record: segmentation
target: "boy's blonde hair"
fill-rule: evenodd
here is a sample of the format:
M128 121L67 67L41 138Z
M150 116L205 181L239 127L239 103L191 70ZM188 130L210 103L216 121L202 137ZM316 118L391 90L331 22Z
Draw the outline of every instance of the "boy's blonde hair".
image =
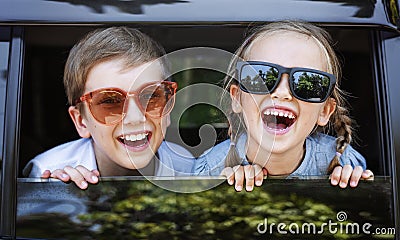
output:
M115 59L122 60L126 68L133 67L159 58L165 55L164 49L156 42L148 36L135 29L124 27L111 27L104 29L98 29L89 33L72 48L69 54L64 71L64 85L68 101L71 106L75 105L75 101L84 94L85 86L89 72L95 65L103 61ZM161 62L166 78L167 72L167 65L162 57Z
M234 57L230 64L227 76L224 80L224 85L226 92L229 92L232 84L238 84L235 74L236 65L237 61L241 59L246 60L254 42L263 37L281 32L293 32L305 35L311 37L320 47L326 57L328 66L326 68L328 72L334 74L337 80L334 90L331 96L336 102L336 109L331 118L332 122L327 126L332 125L337 135L336 144L336 151L341 155L352 140L352 120L348 115L348 111L345 106L344 93L340 90L339 86L341 75L341 69L339 60L332 46L332 41L328 32L310 23L299 21L278 21L254 28L249 35L235 53ZM231 111L228 117L230 125L229 133L232 143L225 161L225 167L239 165L242 161L239 157L235 146L240 135L246 131L242 114L237 114ZM336 166L340 165L339 158L336 154L332 159L326 173L330 173ZM325 129L317 129L321 131Z

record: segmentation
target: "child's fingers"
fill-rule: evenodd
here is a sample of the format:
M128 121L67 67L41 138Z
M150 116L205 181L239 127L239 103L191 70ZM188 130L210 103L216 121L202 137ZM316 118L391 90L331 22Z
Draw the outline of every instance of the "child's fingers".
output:
M366 170L362 173L361 178L367 180L372 180L374 179L374 175L372 171L367 169L368 170Z
M254 164L253 167L254 167L255 181L255 185L257 186L261 186L264 178L264 171L262 167L257 164Z
M66 182L70 181L70 177L64 170L60 169L57 169L53 171L50 176L52 178L58 179L64 182Z
M244 171L246 183L246 191L252 191L254 187L254 169L252 165L247 165L245 166L244 167Z
M233 167L235 182L235 189L240 192L243 188L244 176L244 167L239 165L234 167Z
M262 169L264 176L267 176L268 174L268 170L266 168L262 168Z
M233 170L231 167L226 167L226 169L225 167L221 173L221 175L226 177L227 179L227 181L229 185L233 185L234 181L234 177L235 177Z
M46 179L51 177L51 173L50 170L46 170L42 173L41 178L46 178Z
M330 178L331 184L335 186L338 185L338 184L340 180L342 169L342 167L340 166L336 166L338 167L335 167L331 174Z
M350 182L350 186L352 187L356 187L358 185L359 179L360 179L363 172L363 170L361 166L356 166L353 171L351 175Z
M98 177L100 177L100 173L97 169L93 169L95 170L92 170L92 174L93 173Z
M94 184L98 183L98 176L96 176L96 174L91 171L90 171L86 168L81 165L78 165L76 168L76 170L78 170L87 182Z
M342 170L340 180L339 187L344 188L346 188L351 175L352 175L353 169L351 165L345 165Z
M86 189L88 186L88 184L81 173L76 169L70 166L68 166L64 168L64 170L70 177L71 181L72 181L81 189Z

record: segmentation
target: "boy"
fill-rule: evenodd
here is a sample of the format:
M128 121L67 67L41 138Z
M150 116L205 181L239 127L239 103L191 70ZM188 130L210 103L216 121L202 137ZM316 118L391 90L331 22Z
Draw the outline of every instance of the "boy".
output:
M174 104L174 96L177 87L176 83L165 80L167 76L166 63L162 57L165 53L162 47L149 37L137 30L124 27L111 27L111 28L96 30L90 33L73 47L67 60L64 73L64 84L70 106L68 111L78 133L82 138L56 147L45 152L32 159L24 169L23 174L30 177L56 178L65 182L72 181L82 189L86 189L89 183L97 184L99 176L138 175L175 176L191 172L193 159L190 153L180 146L164 141L165 131L170 122L169 114Z

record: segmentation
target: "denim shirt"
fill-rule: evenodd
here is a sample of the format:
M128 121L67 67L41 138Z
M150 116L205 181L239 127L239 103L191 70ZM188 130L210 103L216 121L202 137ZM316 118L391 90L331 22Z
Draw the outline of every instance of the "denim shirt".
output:
M320 133L316 133L306 138L306 150L304 158L299 167L289 175L289 177L300 176L311 176L326 175L328 166L336 153L336 142L334 137ZM230 147L230 141L229 139L205 151L196 161L193 169L194 175L206 175L211 176L220 175L220 174L224 168L224 162ZM362 155L349 145L339 159L342 166L350 164L353 168L356 166L361 166L365 171L366 167L366 161ZM236 145L239 155L241 159L246 159L245 148L247 137L244 133L239 139Z

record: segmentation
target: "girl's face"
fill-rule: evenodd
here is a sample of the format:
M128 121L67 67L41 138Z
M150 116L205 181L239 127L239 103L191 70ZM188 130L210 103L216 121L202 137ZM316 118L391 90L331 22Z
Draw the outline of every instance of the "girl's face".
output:
M98 169L102 172L115 172L116 169L139 169L145 167L154 156L163 140L167 125L169 125L169 114L161 118L152 118L147 116L141 111L133 97L130 97L126 111L126 115L123 120L115 124L108 125L102 124L95 120L89 111L87 102L84 102L84 114L75 111L75 115L71 114L75 119L74 122L81 137L92 137L97 161L99 168L106 165L108 169ZM85 94L101 88L118 88L128 92L133 92L139 90L146 84L161 82L162 78L162 70L159 64L147 63L125 70L121 61L115 59L108 61L102 62L94 66L88 74L85 89Z
M259 95L246 93L240 90L237 85L231 85L231 97L238 102L233 101L232 105L234 112L242 112L246 123L248 135L247 157L259 163L264 167L266 156L270 154L280 154L292 152L297 157L302 157L305 138L313 131L317 124L323 126L327 124L330 116L333 112L335 108L335 103L332 98L323 103L310 103L299 100L293 97L289 87L288 74L283 74L280 82L276 89L270 94L264 95ZM280 32L261 37L254 42L245 60L250 61L263 61L278 64L285 67L299 67L310 68L327 72L327 60L322 50L317 44L315 40L305 35L292 32ZM275 119L274 114L276 114L280 117L294 118L292 125L278 124L274 123Z

